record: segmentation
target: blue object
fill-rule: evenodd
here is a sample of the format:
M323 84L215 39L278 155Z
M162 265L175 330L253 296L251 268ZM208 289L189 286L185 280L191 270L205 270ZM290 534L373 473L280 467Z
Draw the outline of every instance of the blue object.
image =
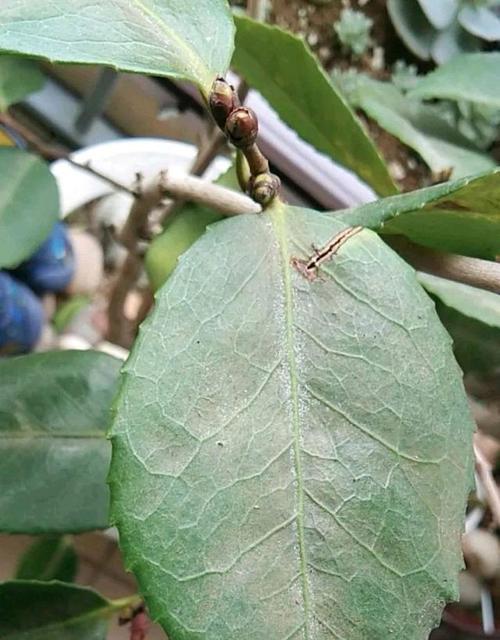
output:
M43 308L41 302L30 289L7 273L0 271L0 356L21 354L30 351L38 340L41 334L44 318Z
M64 290L73 278L75 270L75 262L74 255L66 227L63 223L57 222L47 239L31 257L10 273L30 287L35 293L56 292Z

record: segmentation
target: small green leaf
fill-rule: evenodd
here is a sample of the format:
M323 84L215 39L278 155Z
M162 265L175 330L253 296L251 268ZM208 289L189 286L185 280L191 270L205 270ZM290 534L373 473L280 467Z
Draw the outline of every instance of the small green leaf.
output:
M32 581L16 580L0 584L0 638L7 640L105 640L108 626L108 619L124 605L120 602L116 604L104 598L94 591L88 588L56 582L47 583Z
M353 210L335 214L336 216L384 233L402 234L419 244L432 248L471 256L494 260L500 253L500 168L484 174L447 182L406 194L396 196L364 205Z
M196 83L207 94L215 77L226 72L232 54L234 26L226 0L109 0L100 3L93 0L32 0L26 2L15 0L2 7L0 18L0 49L27 55L47 58L54 61L108 65L126 71L182 78Z
M44 80L44 76L39 69L37 64L29 60L9 55L0 55L0 112L5 111L11 105L21 100L26 96L33 92L38 91L43 86Z
M59 199L57 185L46 163L35 156L14 148L0 147L0 175L1 179L0 200L0 268L17 266L20 262L30 256L47 237L59 216Z
M285 31L238 16L236 20L237 27L236 48L232 63L248 82L264 96L282 119L297 132L299 136L333 159L357 173L381 195L390 195L397 191L384 162L356 116L328 78L310 51L301 39Z
M18 564L16 572L16 579L45 581L58 580L65 582L73 582L78 568L78 560L70 536L42 536L31 545L21 558Z
M349 74L345 79L339 78L351 105L362 110L382 127L418 153L433 172L438 173L452 169L452 177L458 178L480 172L496 166L493 159L472 146L470 142L445 120L435 107L422 104L417 100L406 97L400 90L391 83L376 81L362 74L356 75Z
M0 452L2 463L0 467L0 530L15 533L74 532L106 527L108 523L108 491L105 480L109 462L110 448L106 436L109 410L115 391L120 361L99 352L64 351L30 355L0 360Z
M418 79L416 86L408 93L412 97L430 99L466 100L474 103L500 109L500 53L490 52L484 53L466 54L455 58L427 75Z
M466 498L472 476L471 441L473 426L449 339L412 270L369 229L357 232L308 279L298 261L316 255L310 246L324 247L350 224L331 215L276 204L262 216L240 216L216 223L187 251L157 297L156 307L143 327L125 367L112 430L113 455L110 476L113 516L127 565L133 569L154 619L158 618L171 640L209 640L311 638L354 640L423 640L438 620L444 601L457 597L456 580L461 561L460 541Z
M500 366L500 295L422 273L419 277L419 281L436 300L436 308L441 320L453 339L455 356L464 372L492 371Z

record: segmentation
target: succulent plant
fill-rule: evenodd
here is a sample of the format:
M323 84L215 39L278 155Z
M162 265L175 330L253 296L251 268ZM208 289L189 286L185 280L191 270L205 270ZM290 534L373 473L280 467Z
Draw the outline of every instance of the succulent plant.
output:
M450 125L477 147L484 150L489 148L500 135L500 109L494 106L481 104L464 100L456 100L436 99L433 105L435 109L444 119ZM406 64L403 60L398 60L393 67L391 79L394 86L404 94L415 88L419 80L416 66ZM435 99L440 97L429 95L428 99Z
M342 44L356 56L360 56L364 54L372 42L370 35L370 31L373 24L373 21L361 12L350 9L343 9L340 15L340 19L334 23L334 30Z
M408 48L418 57L424 60L432 59L439 64L446 62L456 54L481 50L486 42L500 41L500 0L388 0L387 7L392 21L397 32Z

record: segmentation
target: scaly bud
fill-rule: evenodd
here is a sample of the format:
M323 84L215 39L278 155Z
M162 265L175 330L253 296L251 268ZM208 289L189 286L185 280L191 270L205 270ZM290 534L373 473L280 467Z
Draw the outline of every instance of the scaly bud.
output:
M256 114L250 109L246 107L238 107L231 112L226 121L226 125L225 130L232 144L239 148L248 148L255 142L258 132L258 122Z
M213 117L219 127L224 130L227 119L231 112L240 105L239 99L233 87L223 78L217 78L214 82L209 97L209 105Z
M249 194L255 201L264 206L270 203L278 193L281 185L280 179L272 173L261 173L251 178L249 185Z

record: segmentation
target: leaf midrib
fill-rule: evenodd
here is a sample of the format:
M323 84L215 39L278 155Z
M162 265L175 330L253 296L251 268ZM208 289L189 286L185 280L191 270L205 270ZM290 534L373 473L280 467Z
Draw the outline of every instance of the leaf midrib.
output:
M187 44L186 41L179 37L175 31L171 29L165 21L152 10L145 5L141 0L133 0L133 4L156 24L160 31L166 35L167 39L175 43L175 46L186 53L187 61L186 66L192 70L194 76L201 80L210 78L210 72L207 66L204 65L201 56L198 56L196 51Z
M296 522L299 552L300 572L301 576L304 614L304 630L306 640L310 638L309 631L310 605L310 588L307 576L307 568L304 521L304 496L300 440L300 428L297 365L294 350L293 294L289 265L291 257L289 253L286 233L285 212L283 204L279 202L273 206L273 210L270 215L280 250L282 269L285 305L286 352L290 374L292 409L292 425L293 451L296 479L296 503L297 507Z

